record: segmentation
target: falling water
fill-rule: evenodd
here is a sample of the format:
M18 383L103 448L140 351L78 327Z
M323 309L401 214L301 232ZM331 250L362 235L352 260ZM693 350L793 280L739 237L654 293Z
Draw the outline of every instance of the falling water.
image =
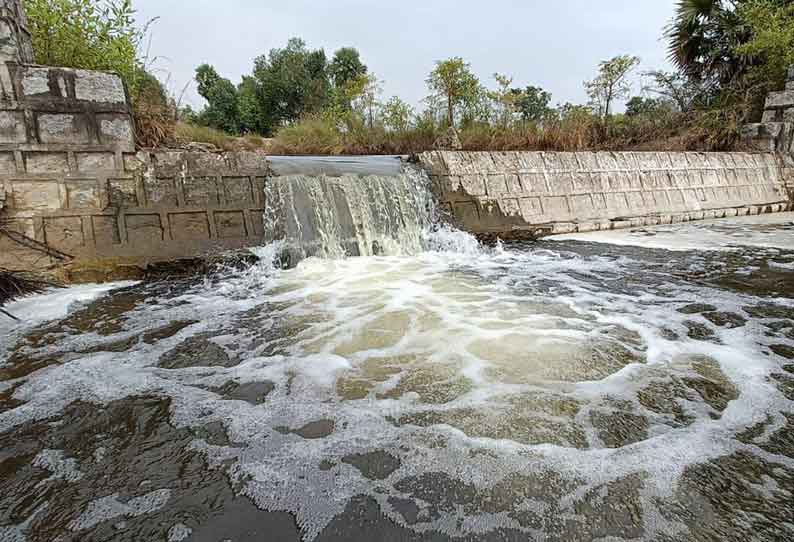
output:
M294 159L288 164L276 164L276 170L286 173L270 178L266 184L265 242L282 241L291 263L313 256L335 259L349 256L404 255L416 254L427 248L426 235L435 222L435 210L426 173L393 157L392 162L384 164L382 159L371 159L352 167L349 161L328 161L320 165L313 161Z

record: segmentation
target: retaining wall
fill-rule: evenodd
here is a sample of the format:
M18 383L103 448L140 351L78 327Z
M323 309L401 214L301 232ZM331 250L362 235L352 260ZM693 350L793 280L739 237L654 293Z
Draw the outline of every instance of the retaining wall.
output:
M435 192L442 206L459 226L475 234L508 237L535 237L548 234L621 228L788 210L790 205L781 164L774 153L576 152L471 152L437 151L422 154L418 160L430 172Z

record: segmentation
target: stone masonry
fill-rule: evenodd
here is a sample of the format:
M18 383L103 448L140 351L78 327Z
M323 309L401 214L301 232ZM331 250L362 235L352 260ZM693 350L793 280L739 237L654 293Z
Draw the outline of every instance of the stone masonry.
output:
M783 91L770 93L765 104L765 109L761 123L749 124L743 128L743 136L749 141L760 151L775 152L781 157L784 177L791 197L794 201L794 66L789 68L786 86Z
M777 156L771 153L579 152L480 152L437 151L420 155L420 162L431 174L434 190L442 206L460 227L481 236L534 237L551 234L613 229L780 211L791 209Z
M31 41L20 0L0 0L0 213L0 267L16 270L46 271L56 269L68 279L72 268L95 267L141 266L153 262L196 257L221 250L259 244L262 237L263 182L268 166L263 156L250 153L235 153L224 156L206 153L166 152L137 152L134 139L134 125L123 80L113 74L33 65Z

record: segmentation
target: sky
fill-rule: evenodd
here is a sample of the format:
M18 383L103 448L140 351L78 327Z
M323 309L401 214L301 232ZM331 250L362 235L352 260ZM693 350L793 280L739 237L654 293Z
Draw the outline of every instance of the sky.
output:
M158 77L178 96L190 81L183 101L199 108L203 103L192 82L195 67L205 62L215 66L219 73L236 83L252 69L253 59L273 48L282 48L290 37L302 37L311 48L324 48L329 58L339 47L352 46L358 48L366 65L382 80L385 98L396 94L416 107L427 93L425 79L436 61L461 55L485 84L492 88L494 71L514 77L514 86L538 85L553 93L553 103L586 103L583 81L593 78L599 61L621 54L635 54L643 60L637 73L652 69L669 69L662 34L673 13L675 0L401 0L396 2L363 0L134 0L140 23L158 17L151 26L147 50ZM637 74L634 93L640 93L641 83Z

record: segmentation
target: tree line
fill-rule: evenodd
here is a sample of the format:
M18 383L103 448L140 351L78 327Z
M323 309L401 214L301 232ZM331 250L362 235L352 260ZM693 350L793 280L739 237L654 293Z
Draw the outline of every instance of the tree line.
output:
M131 0L25 0L37 63L110 71L122 75L131 94L138 138L142 145L172 144L181 124L207 127L230 135L256 134L276 138L286 153L300 142L304 151L351 152L355 150L374 152L421 150L452 126L461 134L463 147L526 148L630 148L677 147L714 150L734 147L742 123L759 119L767 92L783 87L787 67L794 63L794 0L679 0L664 36L675 71L639 71L640 60L629 53L602 61L584 86L590 100L582 104L553 104L551 93L535 85L517 86L510 75L494 74L492 83L481 82L464 59L456 57L438 61L425 80L428 95L417 110L397 96L382 97L382 83L353 47L341 48L329 58L323 49L312 49L298 37L254 60L251 72L235 84L206 63L196 69L195 83L207 106L196 112L185 106L153 74L153 58L148 54L146 36L150 22L139 23ZM617 113L617 104L626 102L625 113ZM644 83L639 87L632 84L638 74Z

